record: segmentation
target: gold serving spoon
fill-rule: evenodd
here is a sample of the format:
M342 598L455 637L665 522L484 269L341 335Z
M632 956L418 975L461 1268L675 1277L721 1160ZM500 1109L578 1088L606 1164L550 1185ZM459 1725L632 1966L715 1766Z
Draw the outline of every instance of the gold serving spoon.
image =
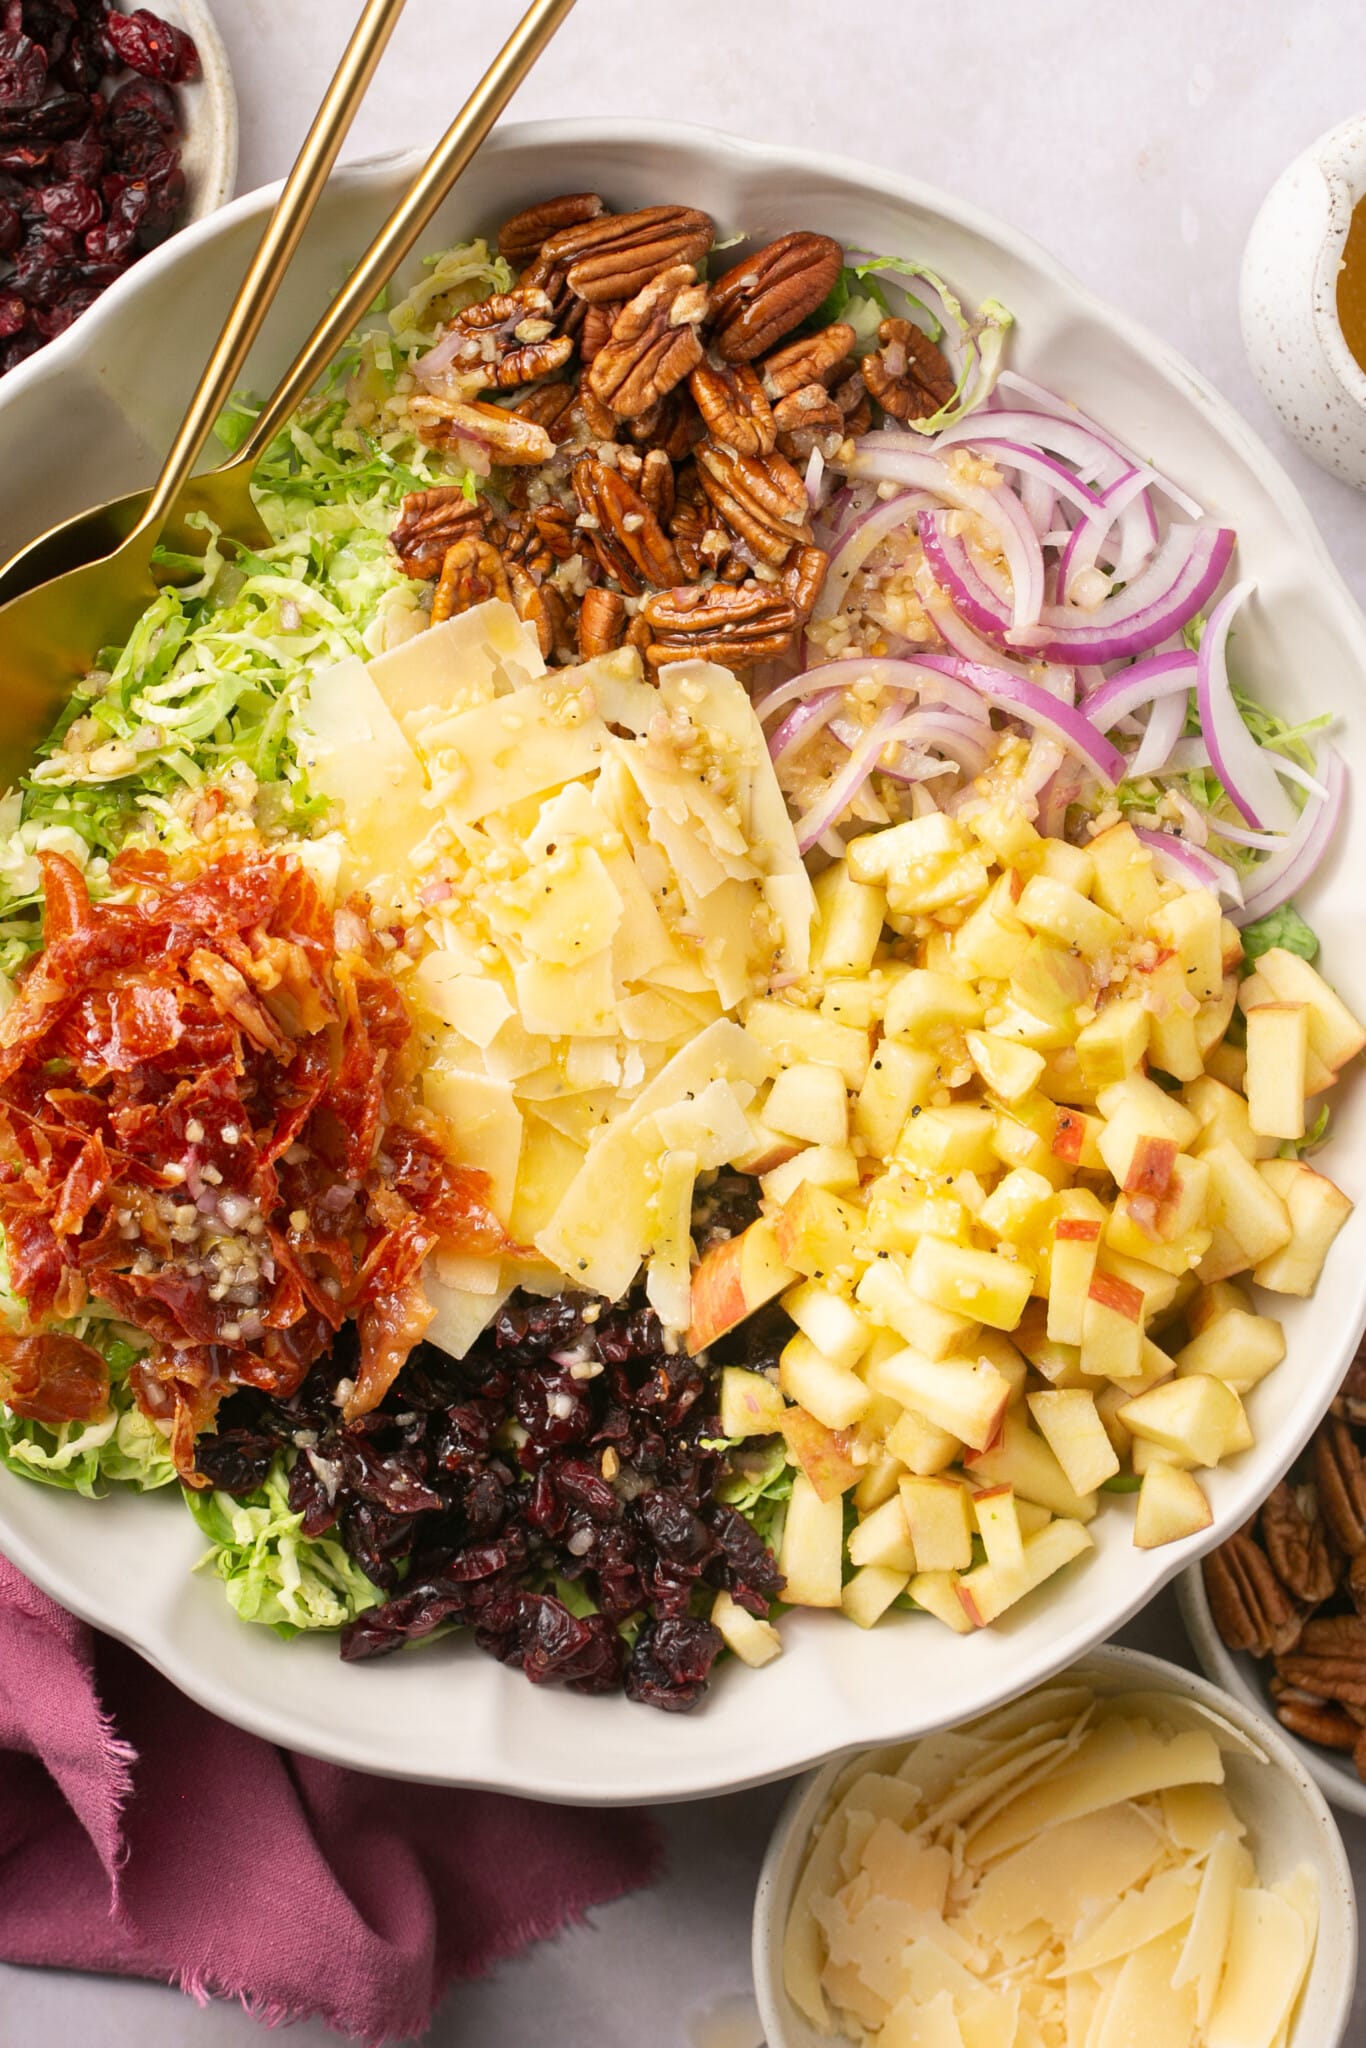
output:
M0 575L0 684L6 714L0 738L0 787L25 769L61 703L106 647L121 645L158 590L151 559L164 530L176 546L201 551L203 536L185 525L189 513L204 513L228 536L256 548L270 543L248 489L255 463L391 277L488 134L502 109L572 8L575 0L534 0L402 199L340 290L238 452L221 467L191 478L190 471L233 390L243 362L337 154L349 122L402 8L403 0L370 0L270 222L157 482L57 526L26 548Z

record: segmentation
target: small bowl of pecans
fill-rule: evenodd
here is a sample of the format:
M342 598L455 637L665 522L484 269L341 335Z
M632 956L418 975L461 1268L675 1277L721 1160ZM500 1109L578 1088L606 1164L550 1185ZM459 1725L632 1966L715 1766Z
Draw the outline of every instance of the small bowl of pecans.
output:
M159 0L159 11L103 0L0 0L0 378L61 334L143 255L190 221L213 211L230 196L236 172L237 130L235 98L225 53L204 0Z
M1243 1703L1275 1718L1296 1753L1329 1799L1345 1809L1366 1815L1366 1349L1363 1342L1329 1412L1297 1460L1250 1521L1178 1581L1178 1597L1190 1640L1206 1673Z

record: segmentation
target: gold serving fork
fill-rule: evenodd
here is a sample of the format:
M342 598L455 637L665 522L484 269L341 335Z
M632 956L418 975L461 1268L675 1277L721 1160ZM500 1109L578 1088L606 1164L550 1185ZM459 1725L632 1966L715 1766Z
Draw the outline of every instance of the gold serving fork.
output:
M248 489L255 463L391 278L487 135L501 111L573 6L575 0L534 0L408 190L329 306L239 450L222 466L192 477L193 466L225 406L403 6L403 0L369 0L273 213L155 485L78 515L37 538L0 572L0 700L7 712L0 735L0 788L21 774L75 684L94 667L101 649L121 645L159 588L152 557L164 532L175 547L202 552L203 529L186 524L191 514L203 514L226 536L253 550L271 543Z

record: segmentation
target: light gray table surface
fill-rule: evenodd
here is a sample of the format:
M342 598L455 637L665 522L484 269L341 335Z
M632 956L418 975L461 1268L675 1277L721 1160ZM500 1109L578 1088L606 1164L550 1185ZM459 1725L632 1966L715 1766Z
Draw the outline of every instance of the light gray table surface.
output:
M1180 347L1268 439L1301 488L1358 600L1366 601L1366 502L1307 463L1280 431L1252 382L1237 333L1236 284L1241 247L1261 197L1283 166L1319 133L1366 105L1366 41L1352 0L1151 0L1134 7L1088 0L961 0L939 8L875 0L584 0L512 107L512 118L616 114L690 120L761 139L827 148L934 181L1033 234L1086 282ZM784 1791L776 1787L661 1811L669 1852L666 1878L445 2000L427 2040L441 2048L757 2048L748 1996L749 1911L760 1858ZM355 11L349 0L217 0L216 13L235 69L242 111L241 191L285 171ZM161 1986L0 1967L0 2048L83 2042L98 2048L244 2048L267 2037L236 2007L199 2008ZM348 146L352 156L428 141L439 131L521 9L519 0L412 0ZM1122 1639L1186 1662L1191 1660L1173 1601L1163 1595ZM1342 1818L1359 1885L1366 1886L1366 1822ZM288 2036L300 2048L337 2040L321 2025L302 2025ZM1366 2045L1366 1984L1360 1985L1351 2042Z

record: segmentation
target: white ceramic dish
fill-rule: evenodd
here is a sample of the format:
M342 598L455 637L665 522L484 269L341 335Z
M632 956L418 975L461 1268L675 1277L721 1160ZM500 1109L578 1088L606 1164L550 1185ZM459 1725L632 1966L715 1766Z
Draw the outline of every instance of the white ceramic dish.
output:
M183 112L182 162L187 182L185 224L201 220L219 209L232 195L236 177L239 140L238 115L235 88L224 44L206 0L157 0L163 16L192 35L200 54L202 77L193 83L176 89ZM133 11L125 0L120 11Z
M1184 1564L1244 1520L1292 1459L1328 1404L1366 1314L1366 1208L1341 1236L1316 1299L1285 1309L1291 1360L1252 1399L1258 1446L1210 1477L1214 1523L1203 1537L1145 1555L1132 1547L1127 1502L1099 1517L1097 1552L995 1628L961 1640L929 1621L897 1621L863 1635L838 1617L793 1614L784 1624L787 1653L760 1674L725 1669L700 1713L671 1719L628 1705L538 1690L469 1647L447 1645L361 1667L340 1666L332 1641L280 1641L235 1620L216 1583L188 1575L200 1540L178 1502L163 1498L87 1502L0 1475L0 1547L63 1603L129 1641L211 1709L284 1744L376 1771L515 1789L550 1798L606 1802L695 1796L783 1775L831 1754L961 1719L1027 1689L1110 1634ZM759 236L805 224L857 245L916 254L973 297L997 294L1017 313L1016 364L1073 396L1192 488L1243 535L1241 563L1261 590L1238 641L1248 685L1289 711L1339 710L1350 746L1366 652L1364 628L1288 479L1227 405L1164 345L1092 299L1035 245L940 193L848 163L655 124L595 123L511 128L486 148L427 240L434 249L549 193L596 187L622 205L683 199ZM91 318L13 374L0 394L0 556L52 520L150 477L274 195L247 196L148 259ZM412 171L410 159L347 170L328 192L258 348L250 380L265 389ZM1349 1000L1366 1010L1366 953L1359 943L1359 876L1366 865L1366 810L1352 806L1337 850L1307 903ZM1325 1162L1357 1197L1366 1190L1366 1088L1347 1086Z
M1225 1756L1229 1797L1249 1828L1249 1842L1264 1882L1275 1883L1306 1861L1317 1871L1320 1888L1320 1923L1315 1956L1287 2048L1337 2048L1345 2039L1355 1989L1357 1916L1351 1869L1333 1816L1290 1745L1259 1714L1178 1665L1115 1645L1107 1645L1081 1661L1067 1676L1086 1680L1102 1695L1157 1691L1170 1696L1172 1719L1180 1726L1183 1711L1196 1704L1213 1710L1259 1748L1266 1761L1242 1753ZM779 1818L761 1871L753 1918L752 1961L756 1993L768 2048L830 2048L831 2036L817 2032L789 2000L783 1983L782 1952L787 1916L812 1832L822 1817L844 1765L837 1760L800 1781Z
M1200 1566L1192 1564L1177 1581L1176 1593L1186 1631L1198 1660L1208 1677L1273 1728L1334 1805L1357 1814L1366 1815L1366 1783L1359 1777L1349 1757L1300 1740L1281 1726L1275 1715L1262 1664L1249 1654L1229 1651L1214 1622Z

